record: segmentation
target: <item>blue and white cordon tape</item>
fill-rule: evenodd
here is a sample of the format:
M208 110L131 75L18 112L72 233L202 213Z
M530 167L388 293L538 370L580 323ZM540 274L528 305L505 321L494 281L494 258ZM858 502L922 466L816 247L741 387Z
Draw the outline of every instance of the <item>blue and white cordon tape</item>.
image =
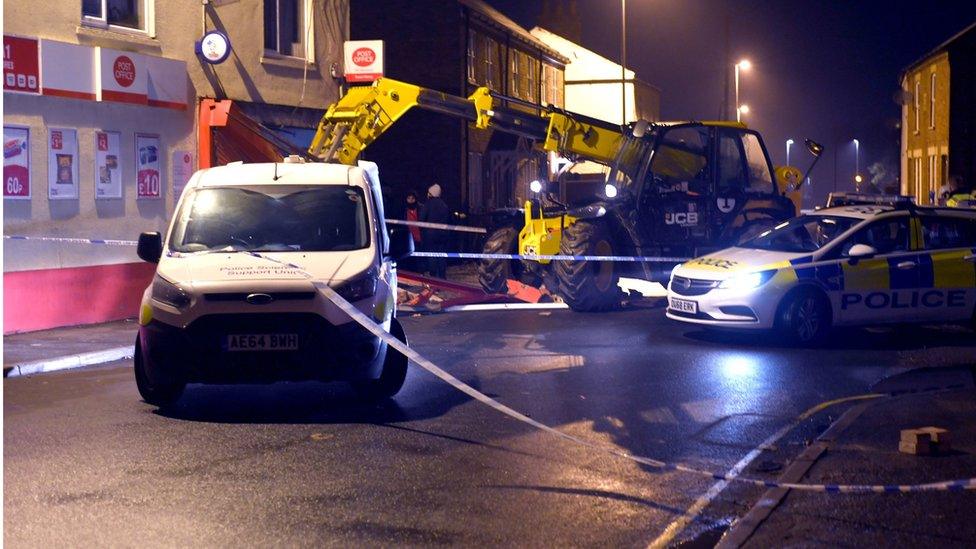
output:
M441 230L445 230L483 234L487 234L487 229L478 227L445 224L426 222L391 219L387 219L384 221L388 224L412 226Z
M422 368L466 395L518 421L568 441L602 452L624 458L663 471L679 471L713 479L743 483L765 488L777 488L833 494L892 493L943 491L959 491L976 489L976 478L962 479L921 484L900 485L896 484L873 485L867 484L811 484L789 483L739 477L733 474L713 472L676 463L670 463L633 454L590 441L558 430L523 414L491 398L458 379L412 349L389 333L339 295L326 283L316 280L299 266L270 257L261 253L251 252L253 256L293 269L312 281L313 286L360 325L407 357Z
M84 244L97 244L115 246L136 246L138 241L103 239L90 239L80 238L58 237L17 236L15 235L4 235L4 239L9 240L34 241L57 242Z
M440 252L434 252L414 251L410 257L438 257L460 259L501 259L539 261L594 261L617 262L658 262L665 263L687 261L691 258L681 257L625 256L576 255L537 255ZM96 244L116 246L137 246L137 241L101 239L94 239L59 237L45 237L4 235L4 239L11 240L57 242L81 244ZM402 222L402 224L418 224L421 222Z
M432 252L414 251L410 257L440 257L462 259L505 259L539 261L591 261L614 262L659 262L663 263L678 262L684 262L692 259L687 257L630 256L573 255L537 255L515 254L484 253Z

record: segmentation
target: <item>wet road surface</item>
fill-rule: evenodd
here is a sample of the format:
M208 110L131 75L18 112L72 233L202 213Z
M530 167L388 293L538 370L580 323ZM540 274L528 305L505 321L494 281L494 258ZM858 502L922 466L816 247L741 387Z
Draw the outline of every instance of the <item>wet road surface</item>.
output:
M177 406L163 413L139 400L128 361L93 369L4 380L4 541L11 545L241 545L458 544L643 546L658 539L715 481L682 473L658 471L558 440L488 409L414 366L397 400L377 406L362 405L343 384L291 383L266 386L190 386ZM715 334L665 320L659 308L601 314L525 311L467 312L402 319L412 347L454 375L501 402L561 430L634 453L723 472L806 409L826 400L864 393L877 380L919 366L971 364L976 345L953 328L909 328L848 331L824 349L813 351L779 346L773 337ZM730 487L674 534L681 541L721 527L753 506L760 490ZM786 438L801 439L816 425L804 425Z

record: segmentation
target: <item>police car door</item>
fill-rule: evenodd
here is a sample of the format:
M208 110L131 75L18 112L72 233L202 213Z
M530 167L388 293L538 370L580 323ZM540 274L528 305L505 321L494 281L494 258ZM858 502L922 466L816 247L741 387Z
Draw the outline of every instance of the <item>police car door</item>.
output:
M944 321L965 320L971 317L976 309L976 214L959 214L940 211L920 216L923 246L930 258L933 270L932 283L919 297L923 305L921 312L924 320Z
M916 317L920 305L916 295L921 282L920 272L931 272L931 262L926 263L927 254L920 254L913 246L911 217L906 211L890 216L886 216L870 223L845 240L839 247L841 279L837 285L831 288L837 299L831 300L838 309L835 313L835 323L866 323L907 321ZM850 250L856 243L870 246L878 252L874 256L858 258L850 257Z

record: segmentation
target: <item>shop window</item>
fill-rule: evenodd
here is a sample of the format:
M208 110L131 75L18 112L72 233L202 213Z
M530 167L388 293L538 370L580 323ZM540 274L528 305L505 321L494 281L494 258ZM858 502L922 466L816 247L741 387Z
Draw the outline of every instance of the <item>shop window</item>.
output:
M264 0L264 34L265 50L284 56L295 57L311 60L308 53L312 51L311 44L311 11L309 7L310 0Z
M153 5L153 0L82 0L82 19L84 24L94 26L127 29L149 32L149 23Z

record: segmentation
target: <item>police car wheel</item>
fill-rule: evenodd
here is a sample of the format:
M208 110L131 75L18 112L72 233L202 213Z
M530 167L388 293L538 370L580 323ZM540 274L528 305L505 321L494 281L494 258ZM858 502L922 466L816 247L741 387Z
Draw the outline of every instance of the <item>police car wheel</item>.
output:
M831 318L828 301L825 296L815 290L804 289L788 295L781 307L777 324L778 329L788 342L795 344L804 345L812 345L821 342L830 330Z
M141 396L146 403L159 407L163 407L174 404L182 395L186 385L185 381L171 372L165 372L160 365L153 363L142 351L140 342L137 336L134 354L134 371L137 388Z
M389 345L386 350L383 367L380 377L374 380L358 381L353 383L353 387L360 397L368 401L378 401L390 398L399 392L405 381L408 365L407 357ZM392 321L390 333L406 345L407 340L402 327L395 317Z

